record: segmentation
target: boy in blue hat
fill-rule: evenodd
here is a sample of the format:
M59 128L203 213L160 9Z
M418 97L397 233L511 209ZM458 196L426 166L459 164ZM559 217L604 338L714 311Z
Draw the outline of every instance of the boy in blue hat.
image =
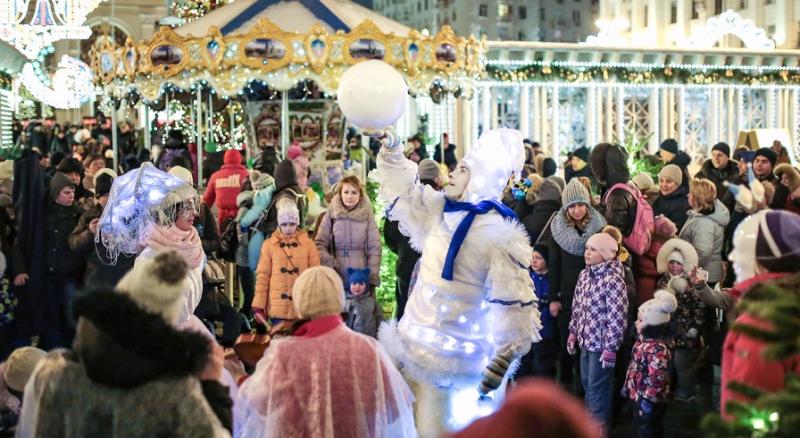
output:
M373 293L369 289L369 268L360 269L354 268L347 268L346 272L348 280L346 295L345 312L347 315L345 322L348 327L355 331L372 337L377 338L378 327L382 321L382 311Z

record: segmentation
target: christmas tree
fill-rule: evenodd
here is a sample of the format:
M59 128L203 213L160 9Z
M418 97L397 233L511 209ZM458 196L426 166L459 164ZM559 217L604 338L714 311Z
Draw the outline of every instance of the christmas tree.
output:
M707 436L720 438L741 437L795 437L800 429L800 377L796 374L788 374L783 390L776 392L766 392L740 382L731 382L727 388L749 397L752 401L748 403L732 401L726 406L729 413L735 418L728 423L717 414L708 415L701 425ZM773 328L763 329L740 323L733 325L732 330L767 343L763 356L770 360L780 361L795 357L800 353L800 302L797 291L771 284L762 284L755 287L739 305L739 311L748 313L773 323Z

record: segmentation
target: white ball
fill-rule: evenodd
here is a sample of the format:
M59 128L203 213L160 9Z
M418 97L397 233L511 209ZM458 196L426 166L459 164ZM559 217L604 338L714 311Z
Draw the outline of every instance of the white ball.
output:
M391 65L379 60L369 60L354 65L347 69L340 79L337 94L337 101L343 113L353 125L363 129L383 129L392 125L402 116L405 108L408 88L402 76Z

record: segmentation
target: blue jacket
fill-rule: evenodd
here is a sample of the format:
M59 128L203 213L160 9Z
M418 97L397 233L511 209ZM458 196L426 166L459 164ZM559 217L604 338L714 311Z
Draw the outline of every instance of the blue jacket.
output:
M537 297L542 327L540 331L540 336L544 339L552 338L555 334L556 326L555 328L556 321L549 311L549 301L548 297L549 291L549 274L540 275L529 269L529 273L535 287L535 293Z

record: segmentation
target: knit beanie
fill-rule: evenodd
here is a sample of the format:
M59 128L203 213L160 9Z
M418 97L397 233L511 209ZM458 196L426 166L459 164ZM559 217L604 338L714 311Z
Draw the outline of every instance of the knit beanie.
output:
M549 250L547 245L539 244L534 244L533 249L535 252L539 253L544 260L547 261L549 260Z
M591 200L589 192L587 190L580 182L577 178L573 178L562 191L562 206L566 209L575 204L582 203L587 205L591 205Z
M634 176L631 180L632 185L636 187L641 193L645 195L649 193L653 193L658 191L658 188L655 183L652 177L647 173L639 173L638 175Z
M66 174L59 171L55 173L50 182L49 193L51 198L54 199L58 196L62 189L69 186L76 187L75 183L69 178Z
M755 151L748 150L744 149L738 149L734 154L734 159L741 162L742 161L746 163L752 163L755 157Z
M160 252L154 257L137 261L133 268L117 283L116 291L127 295L141 307L146 310L161 316L170 324L176 323L184 302L183 298L185 289L188 267L183 258L174 250Z
M94 178L94 185L95 183L94 192L96 197L101 197L110 193L113 182L113 176L109 173L98 173Z
M759 230L756 242L756 258L759 263L770 272L796 272L800 263L800 216L794 213L783 210L767 211L759 224Z
M685 261L683 255L680 251L676 250L673 250L668 257L667 261L670 262L674 261L683 265Z
M542 161L542 176L546 178L555 175L557 171L557 163L552 158L548 157Z
M677 165L669 164L664 167L658 174L659 178L662 178L672 180L675 184L680 185L682 184L683 177L681 169Z
M74 172L80 174L82 178L84 175L84 168L80 161L73 157L69 157L63 159L59 164L56 170L65 174L72 173Z
M572 154L573 157L576 157L587 163L589 163L589 149L584 146L585 147L580 147L574 150Z
M666 151L674 155L678 155L679 149L678 144L676 140L671 138L666 139L660 144L659 149Z
M773 168L776 164L777 160L777 155L774 150L768 147L764 147L759 149L755 152L754 158L761 156L767 159L771 164Z
M539 201L547 200L554 201L561 201L563 186L563 181L559 181L561 178L549 177L544 179L537 191L537 197Z
M370 268L357 269L359 268L347 268L346 273L348 280L348 290L352 284L356 283L360 283L369 284L369 278Z
M441 175L439 164L435 161L430 159L424 159L419 162L418 167L418 176L420 180L434 180Z
M299 215L299 211L294 203L283 203L278 210L277 215L278 225L290 224L300 224Z
M266 173L262 173L257 171L253 171L250 176L251 180L252 187L254 191L259 191L266 188L271 185L275 186L275 181L273 177Z
M4 364L3 371L3 377L8 388L18 392L23 392L28 381L39 362L48 354L40 349L32 347L23 347L13 351Z
M344 305L344 293L342 279L333 269L323 266L316 266L303 271L294 283L292 293L294 307L300 319L314 319L326 316L337 315L342 312Z
M616 257L619 247L616 239L609 234L602 232L598 232L590 237L585 246L590 246L596 250L603 257L604 261L608 261Z
M193 176L191 171L181 166L174 166L170 168L168 173L172 175L176 176L188 184L194 186Z
M646 326L656 326L670 322L670 314L676 310L678 305L676 297L670 292L662 289L655 292L654 297L642 304L639 308L639 317Z
M723 142L721 142L714 145L711 150L714 151L718 151L730 158L730 146Z

